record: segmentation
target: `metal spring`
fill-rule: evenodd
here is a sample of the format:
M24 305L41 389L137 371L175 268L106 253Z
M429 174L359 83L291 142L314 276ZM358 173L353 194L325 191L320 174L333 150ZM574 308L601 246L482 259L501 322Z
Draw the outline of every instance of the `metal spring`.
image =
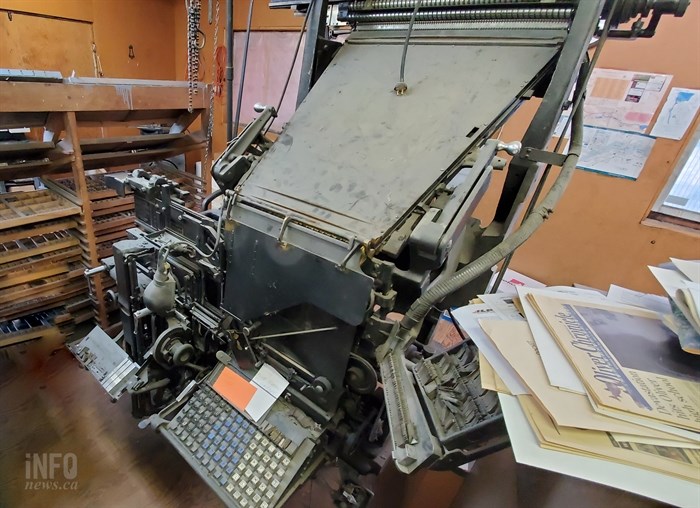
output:
M467 8L440 10L433 9L421 10L416 15L416 21L447 21L470 20L532 20L553 19L558 20L569 19L573 12L573 8L550 8L544 9L526 8L473 9ZM349 12L342 17L338 16L339 21L354 22L406 22L410 20L412 12L408 11L398 12Z
M446 22L434 21L430 21L415 23L414 27L414 31L425 30L439 30L452 29L475 30L556 30L567 29L569 22L566 20L541 20L537 21L519 20L493 21L494 20L480 20L476 21ZM358 31L368 31L377 30L382 31L391 30L402 31L408 29L408 23L389 23L385 24L379 23L374 24L368 23L358 27Z
M462 7L475 7L494 6L506 4L521 4L528 3L532 4L534 0L423 0L421 4L421 8ZM416 0L357 0L349 2L348 11L374 11L385 10L410 9L415 8ZM572 3L571 1L561 3Z

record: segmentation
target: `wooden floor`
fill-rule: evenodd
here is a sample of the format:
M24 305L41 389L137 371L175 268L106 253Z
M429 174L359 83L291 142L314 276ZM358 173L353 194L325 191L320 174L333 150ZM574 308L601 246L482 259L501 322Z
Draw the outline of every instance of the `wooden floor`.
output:
M130 402L127 396L113 404L93 377L85 371L62 345L38 341L0 350L0 507L155 507L219 507L223 504L168 443L151 429L140 430L130 414ZM405 477L388 464L378 478L368 477L363 481L376 493L370 508L515 508L526 507L549 508L583 508L605 506L620 508L652 507L658 504L625 492L515 463L510 448L476 462L472 472L464 479L450 473L421 471ZM75 453L78 464L76 490L27 490L26 485L25 458L27 453ZM291 498L285 508L329 508L333 506L330 495L338 483L335 468L323 468Z
M130 416L130 401L126 396L113 404L94 378L59 344L37 342L0 350L0 507L161 507L224 506L217 497L168 443L151 429L139 430L137 421ZM77 457L78 466L76 490L27 490L26 485L25 454L58 453L74 453ZM332 507L331 492L337 486L337 471L327 467L318 471L314 480L304 485L288 502L289 507ZM58 473L62 486L64 478Z

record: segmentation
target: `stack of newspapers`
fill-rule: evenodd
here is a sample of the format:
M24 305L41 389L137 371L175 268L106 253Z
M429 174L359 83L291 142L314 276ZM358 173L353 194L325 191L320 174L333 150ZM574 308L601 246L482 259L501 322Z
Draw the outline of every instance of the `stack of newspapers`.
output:
M516 461L619 488L678 506L700 506L700 357L684 351L674 328L665 323L665 307L652 309L621 303L619 297L611 298L604 292L574 287L537 287L517 286L512 292L483 295L469 305L452 311L452 316L460 327L479 347L482 383L484 388L498 391Z

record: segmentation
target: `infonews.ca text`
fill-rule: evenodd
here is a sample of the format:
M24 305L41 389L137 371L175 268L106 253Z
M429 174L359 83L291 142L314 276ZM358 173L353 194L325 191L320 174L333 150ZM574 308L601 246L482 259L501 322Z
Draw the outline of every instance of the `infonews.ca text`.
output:
M58 481L25 481L25 490L58 490L73 491L77 490L78 486L78 481L66 481L62 482Z
M77 472L77 456L73 453L62 453L50 452L48 453L26 453L25 458L25 490L31 490L74 491L78 489Z

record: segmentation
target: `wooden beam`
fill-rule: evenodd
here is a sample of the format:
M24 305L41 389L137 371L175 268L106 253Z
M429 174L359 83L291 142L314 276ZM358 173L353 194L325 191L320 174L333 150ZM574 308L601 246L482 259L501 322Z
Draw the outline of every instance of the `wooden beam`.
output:
M0 102L3 106L3 113L71 112L150 110L182 110L184 105L188 105L188 89L184 87L160 86L148 86L128 83L120 84L91 84L24 82L0 81ZM205 89L202 85L200 92L193 95L193 109L200 110L207 107Z

